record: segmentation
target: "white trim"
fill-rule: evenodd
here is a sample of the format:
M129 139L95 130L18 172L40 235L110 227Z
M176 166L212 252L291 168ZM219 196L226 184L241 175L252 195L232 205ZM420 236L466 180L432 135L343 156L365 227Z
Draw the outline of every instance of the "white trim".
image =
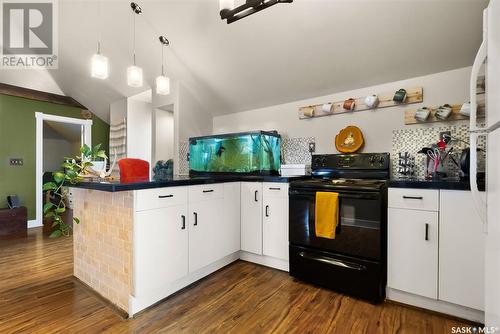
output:
M35 172L36 176L35 190L36 196L36 226L43 226L43 212L42 208L43 204L43 193L42 189L43 183L43 121L51 121L69 124L83 125L82 138L82 142L90 146L92 142L91 139L91 127L93 123L92 120L87 120L54 115L41 113L42 112L35 112L36 124L36 141L35 145L36 149L36 168Z
M244 251L240 251L240 259L246 261L273 268L284 271L289 272L289 260L280 259L264 255L259 255L251 253Z
M27 223L27 228L29 229L33 228L42 227L43 225L43 223L41 224L38 223L36 219L34 220L29 220Z
M188 275L166 286L160 290L153 292L148 295L138 296L129 295L129 309L128 311L129 317L133 317L133 315L143 310L152 306L163 299L189 285L205 277L239 259L239 253L235 252L194 272L189 273Z
M386 299L417 307L461 318L481 323L484 323L484 312L459 305L439 300L432 299L425 297L405 292L397 289L387 288L386 291Z

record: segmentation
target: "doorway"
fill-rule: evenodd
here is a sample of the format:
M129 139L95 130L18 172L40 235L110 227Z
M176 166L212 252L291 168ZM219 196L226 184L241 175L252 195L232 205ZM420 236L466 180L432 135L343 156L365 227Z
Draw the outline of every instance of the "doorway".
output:
M44 199L42 186L44 182L44 173L46 178L50 177L51 173L50 169L59 169L57 165L60 163L66 154L74 155L73 151L84 144L91 146L91 132L92 120L88 120L51 115L37 112L35 113L36 121L36 226L43 226L43 207ZM53 160L59 159L58 162ZM56 147L58 149L55 153Z
M153 109L153 153L152 162L155 163L161 160L163 161L174 160L174 105L170 104Z

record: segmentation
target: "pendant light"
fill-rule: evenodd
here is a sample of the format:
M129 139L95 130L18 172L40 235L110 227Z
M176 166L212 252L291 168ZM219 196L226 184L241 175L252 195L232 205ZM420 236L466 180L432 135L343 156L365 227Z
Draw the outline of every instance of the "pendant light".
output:
M97 53L92 56L91 61L91 75L92 77L104 80L104 79L108 78L109 71L108 68L108 58L101 54L101 28L100 24L101 20L101 14L100 16L101 10L100 3L99 1L98 6L99 33L97 47Z
M142 10L140 6L136 3L132 1L131 6L133 14L133 65L127 68L127 84L132 87L141 87L143 84L143 73L142 68L136 66L136 62L135 45L136 35L135 16L141 14Z
M167 38L163 36L160 36L159 38L161 45L162 53L161 57L162 61L161 71L161 75L156 78L156 93L160 95L168 95L170 92L170 79L164 75L164 48L169 45L169 42Z

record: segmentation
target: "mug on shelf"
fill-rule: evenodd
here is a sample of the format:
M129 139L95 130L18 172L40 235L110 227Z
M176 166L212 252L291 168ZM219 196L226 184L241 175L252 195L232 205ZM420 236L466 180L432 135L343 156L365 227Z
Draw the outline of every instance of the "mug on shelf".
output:
M470 118L471 106L470 102L467 102L463 104L459 112L462 115Z
M305 107L307 108L303 108L303 112L304 116L309 117L314 117L314 107Z
M394 102L400 103L404 103L406 101L407 95L407 91L404 89L402 88L395 92L393 99Z
M441 106L436 110L435 115L435 117L441 120L446 120L451 114L453 109L452 108L449 104L446 104Z
M418 121L425 121L429 118L430 114L430 109L429 109L426 107L422 107L417 110L415 114L415 119Z
M379 102L379 99L377 95L375 94L366 96L364 101L365 105L369 108L373 108L377 106Z
M333 104L331 103L326 103L322 105L322 111L325 113L332 113L333 111Z
M352 111L355 108L356 102L354 98L348 98L350 99L346 99L343 104L343 109Z

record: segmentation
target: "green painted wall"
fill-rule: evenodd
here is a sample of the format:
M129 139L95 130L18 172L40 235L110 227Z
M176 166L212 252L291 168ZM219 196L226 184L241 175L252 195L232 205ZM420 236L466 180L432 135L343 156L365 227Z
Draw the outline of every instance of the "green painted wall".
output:
M66 106L0 94L0 207L7 207L6 196L10 194L16 194L20 197L22 204L28 208L28 219L35 219L35 167L36 163L35 152L35 139L36 129L35 112L40 112L62 116L81 118L80 109ZM107 152L109 141L109 125L94 115L92 130L92 138L93 144L102 143ZM10 167L9 158L24 158L24 166Z

